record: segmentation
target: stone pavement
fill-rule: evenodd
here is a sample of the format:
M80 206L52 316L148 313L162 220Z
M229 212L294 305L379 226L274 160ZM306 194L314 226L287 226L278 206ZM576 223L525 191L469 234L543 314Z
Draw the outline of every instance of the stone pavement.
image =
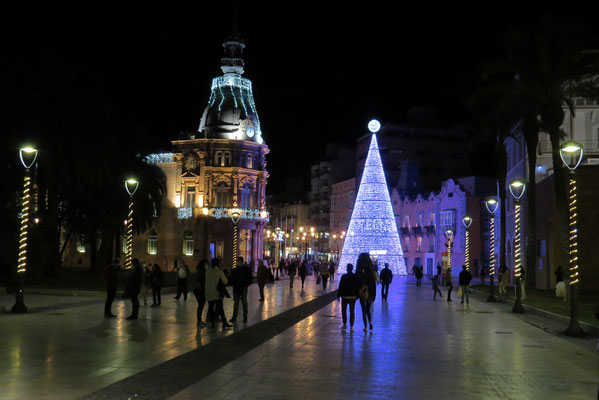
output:
M123 320L130 314L130 301L118 301L113 306L113 311L120 317L112 320L103 319L103 298L41 295L30 293L25 296L26 304L37 312L20 315L5 314L0 316L0 361L0 399L72 399L87 395L102 388L215 341L316 298L324 293L312 279L307 282L305 291L301 292L298 285L290 292L287 280L265 287L267 301L258 303L258 285L251 285L249 293L249 320L247 324L238 323L233 331L198 329L196 325L196 314L197 302L190 292L187 302L174 300L172 293L162 295L163 305L158 308L140 306L140 319L136 321ZM232 300L225 299L225 312L229 319L232 313ZM14 300L3 296L4 302L9 309Z
M354 334L340 329L341 323L339 303L333 303L173 396L177 400L204 398L213 399L512 399L540 400L555 399L594 399L598 395L597 358L593 348L594 338L574 339L551 333L552 322L547 323L535 316L515 316L504 305L487 303L471 296L470 304L462 304L454 296L454 302L441 301L433 302L430 285L419 288L396 277L390 291L389 303L382 303L378 297L374 307L374 332L364 333L361 319L357 319Z

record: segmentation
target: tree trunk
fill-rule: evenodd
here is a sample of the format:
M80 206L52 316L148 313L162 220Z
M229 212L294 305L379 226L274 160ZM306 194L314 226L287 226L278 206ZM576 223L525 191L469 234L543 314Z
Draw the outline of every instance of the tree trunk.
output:
M557 227L559 235L560 257L557 265L568 266L568 255L569 251L568 238L568 215L567 198L565 176L563 163L560 156L560 143L561 137L559 127L550 129L550 137L552 149L552 158L554 170L554 189L556 205L558 226Z
M528 200L526 229L523 236L526 240L526 262L525 266L526 286L530 288L536 288L537 250L536 227L536 167L538 140L538 129L536 129L536 116L532 116L531 122L527 123L525 119L523 130L527 148L528 162L528 172L527 195Z

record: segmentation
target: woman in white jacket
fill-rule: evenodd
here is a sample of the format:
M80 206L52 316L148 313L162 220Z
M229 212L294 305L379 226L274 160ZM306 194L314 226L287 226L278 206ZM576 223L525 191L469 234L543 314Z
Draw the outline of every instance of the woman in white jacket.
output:
M208 301L208 310L207 319L210 320L212 329L216 327L215 323L218 315L223 323L223 329L230 329L233 325L228 324L224 312L223 304L224 292L219 291L218 287L220 281L225 292L224 286L227 285L228 281L225 275L219 266L220 262L220 258L213 258L211 262L211 267L206 270L206 282L205 291L206 301Z

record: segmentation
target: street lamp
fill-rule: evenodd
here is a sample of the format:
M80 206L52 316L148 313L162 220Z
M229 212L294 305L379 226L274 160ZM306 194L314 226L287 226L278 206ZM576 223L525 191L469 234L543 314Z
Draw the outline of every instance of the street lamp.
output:
M445 231L445 235L447 239L447 245L446 243L447 251L447 269L451 269L451 249L453 245L452 240L453 236L453 232L450 228ZM450 277L447 278L450 279Z
M470 271L469 270L470 256L469 229L472 223L472 217L471 217L467 215L462 218L462 222L465 227L465 262L466 270Z
M11 310L12 313L23 313L27 312L27 308L24 302L24 277L27 267L27 250L28 236L29 214L29 208L31 184L30 168L35 162L38 152L35 148L29 147L20 148L19 154L21 162L25 169L22 200L21 221L18 258L16 284L17 282L16 295L16 301Z
M569 141L560 146L560 155L563 162L570 171L568 180L569 182L569 265L570 307L570 323L564 334L571 336L584 336L584 332L579 324L578 317L578 303L577 305L578 286L580 278L578 264L578 248L577 238L578 234L577 223L577 203L575 170L582 160L583 154L583 146L575 141Z
M241 209L235 207L230 210L230 216L234 224L233 230L232 247L232 268L235 268L237 265L237 255L238 229L237 224L241 216Z
M521 275L521 233L520 200L525 192L526 186L525 182L519 179L516 179L509 183L509 190L515 200L514 211L515 214L514 219L515 230L514 237L514 275L516 279L516 301L512 310L515 313L525 313L521 303L522 299Z
M280 260L280 240L279 240L281 232L281 228L277 227L276 227L274 236L275 244L275 266L277 269L277 277L278 275L278 268Z
M127 251L125 263L125 269L130 269L132 266L132 255L133 221L133 196L138 188L139 183L135 178L130 178L125 181L125 186L126 190L129 195L129 202L128 217L126 221L126 239Z
M498 200L494 198L490 198L485 201L485 205L487 209L490 214L490 243L489 247L490 255L489 267L490 283L489 295L487 299L488 302L497 302L494 293L494 285L495 263L495 227L494 214L497 209L498 205Z

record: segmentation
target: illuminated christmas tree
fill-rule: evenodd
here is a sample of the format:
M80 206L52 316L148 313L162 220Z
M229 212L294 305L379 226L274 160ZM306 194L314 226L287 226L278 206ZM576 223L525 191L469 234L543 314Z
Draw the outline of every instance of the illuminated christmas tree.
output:
M356 200L354 206L348 230L344 243L339 265L341 272L349 262L355 267L359 254L363 252L369 252L372 258L378 260L379 271L387 262L394 275L407 275L407 272L388 189L380 156L376 137L373 133ZM378 122L373 129L369 123L370 130L376 132L378 128Z

